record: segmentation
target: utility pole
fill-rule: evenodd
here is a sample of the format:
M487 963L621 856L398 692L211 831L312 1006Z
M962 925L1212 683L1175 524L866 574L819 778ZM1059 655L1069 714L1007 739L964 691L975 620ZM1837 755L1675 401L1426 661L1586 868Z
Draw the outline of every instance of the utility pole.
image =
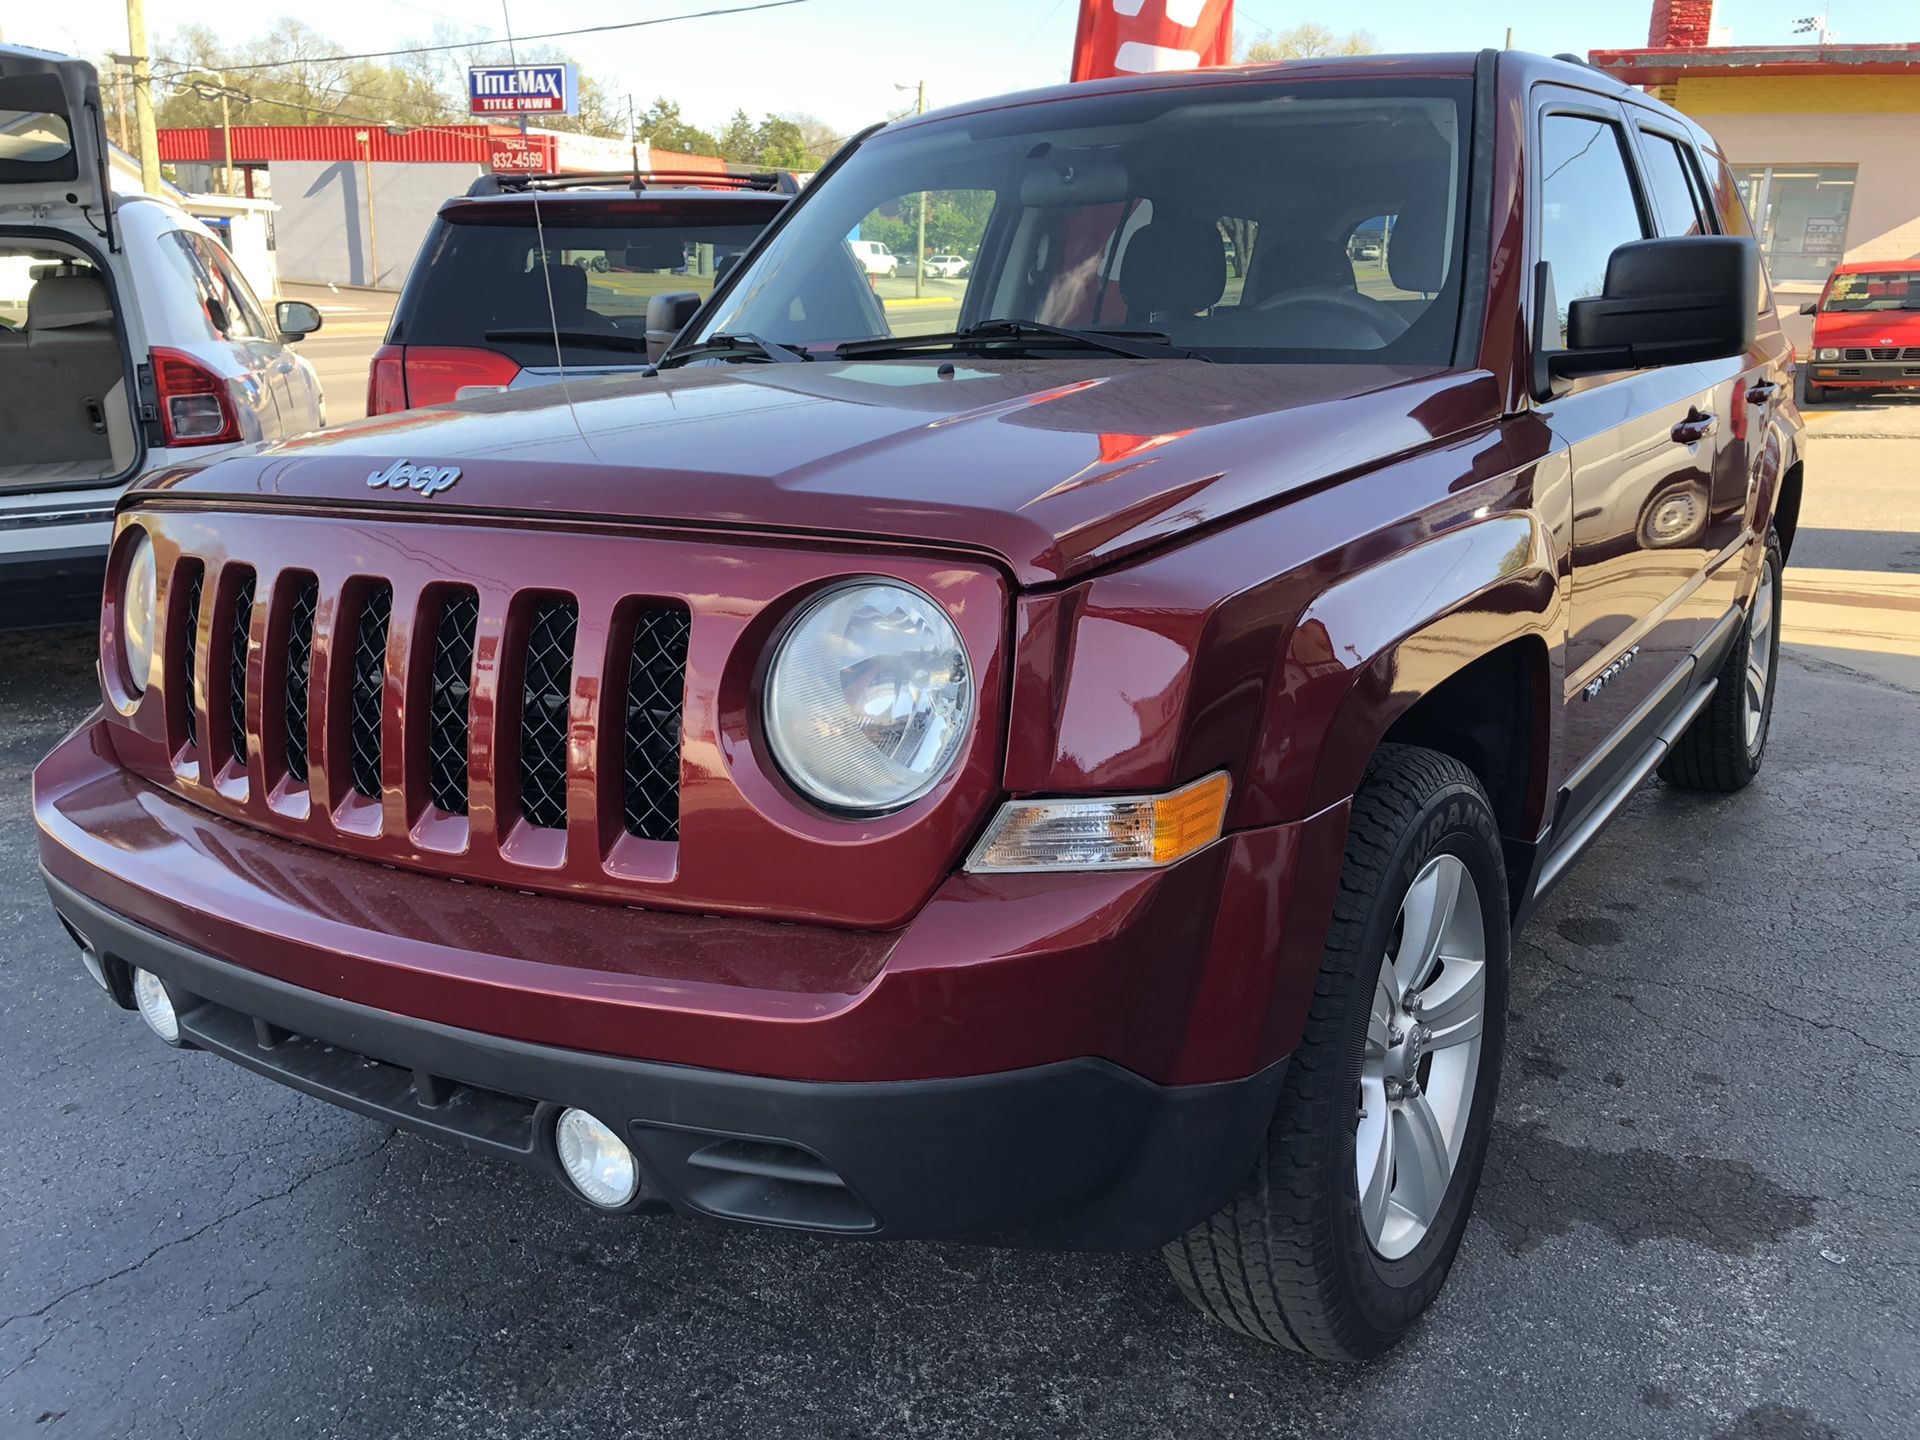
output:
M131 154L133 149L130 141L128 103L125 86L126 64L130 62L130 57L113 56L114 70L113 79L119 148Z
M380 271L378 260L376 217L375 213L371 164L370 132L366 130L357 130L354 135L362 148L363 168L367 203L370 267L369 286L378 287Z
M920 195L917 245L915 259L915 294L917 298L923 294L924 273L926 260L926 223L929 194L923 190ZM922 79L918 84L916 114L924 114L926 110L926 84Z
M928 199L927 192L921 191L919 205L917 250L914 259L915 298L922 297L923 289L926 240L925 234ZM894 88L900 92L914 87L917 92L914 114L926 113L926 83L923 79L915 86L896 84Z
M143 190L151 194L160 194L162 186L155 119L153 110L150 41L144 17L144 0L126 0L126 5L140 164Z
M228 196L234 195L234 176L232 156L229 90L223 85L220 90L220 98L223 138L223 193Z

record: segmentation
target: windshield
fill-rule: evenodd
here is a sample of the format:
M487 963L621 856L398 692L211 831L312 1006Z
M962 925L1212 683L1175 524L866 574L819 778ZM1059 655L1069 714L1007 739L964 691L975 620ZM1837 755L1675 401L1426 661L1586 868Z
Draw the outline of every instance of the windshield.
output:
M847 342L940 335L1006 320L1146 337L1214 361L1447 363L1459 311L1466 82L1266 81L1064 99L880 132L807 196L693 339L742 334L822 352ZM1036 354L1060 353L1030 336Z
M555 357L554 329L560 329L560 354L568 366L644 365L646 308L654 294L691 291L704 295L760 234L769 211L760 206L736 208L725 215L635 207L619 201L575 206L543 200L544 251L530 204L476 206L451 212L426 243L401 306L395 341L411 345L484 347L502 352L524 366L553 366ZM609 346L622 336L633 340L630 357Z
M1853 312L1899 310L1920 310L1920 286L1913 283L1920 272L1892 271L1836 274L1832 279L1821 306L1823 312Z

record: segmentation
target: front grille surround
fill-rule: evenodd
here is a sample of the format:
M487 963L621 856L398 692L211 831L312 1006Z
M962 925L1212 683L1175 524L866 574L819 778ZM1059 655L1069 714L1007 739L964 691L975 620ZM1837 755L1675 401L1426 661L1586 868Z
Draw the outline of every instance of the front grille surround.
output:
M929 857L926 840L977 830L996 783L1005 712L986 702L955 781L906 813L850 833L844 823L809 808L770 768L758 736L758 693L765 656L797 604L875 563L873 552L752 537L688 536L630 528L492 523L445 516L368 523L364 516L223 507L211 514L186 496L164 496L127 518L152 532L168 600L157 670L145 693L103 717L114 751L125 770L204 812L298 847L281 851L291 872L329 853L442 880L672 911L771 914L873 930L898 926L952 857ZM625 728L635 614L677 608L689 615L673 839L638 836L625 826ZM577 606L566 735L564 829L531 825L520 806L520 729L525 647L534 608L557 597ZM446 813L429 794L430 684L442 590L474 589L480 607L468 709L468 814ZM897 553L878 567L937 596L954 614L987 690L1002 689L1008 585L994 570L946 555ZM351 764L352 662L363 599L372 587L391 588L391 607L380 692L380 796L355 789ZM309 777L303 785L288 762L286 694L296 577L314 577L317 592L307 687ZM228 750L226 668L231 589L244 567L257 573L246 691L248 765L235 767ZM197 747L185 747L187 594L193 575L181 562L205 569L198 641ZM328 886L353 884L351 871L325 873ZM834 863L844 844L863 864ZM369 893L389 894L370 868Z
M1851 362L1875 362L1920 361L1920 346L1898 347L1879 346L1871 347L1850 346L1842 349L1842 359Z

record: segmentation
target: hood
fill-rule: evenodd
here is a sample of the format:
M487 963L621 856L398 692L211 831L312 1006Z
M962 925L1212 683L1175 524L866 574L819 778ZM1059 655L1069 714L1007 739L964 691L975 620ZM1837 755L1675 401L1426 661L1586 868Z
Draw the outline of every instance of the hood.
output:
M1815 318L1814 347L1897 347L1920 346L1920 310L1881 310L1877 311L1821 311Z
M1066 579L1179 533L1492 421L1498 415L1498 390L1490 374L1357 365L1269 366L1114 360L956 361L945 376L938 360L684 367L653 378L620 375L485 397L448 407L389 415L223 460L200 470L160 474L143 486L196 497L433 512L516 514L587 523L608 519L929 544L996 557L1023 585Z

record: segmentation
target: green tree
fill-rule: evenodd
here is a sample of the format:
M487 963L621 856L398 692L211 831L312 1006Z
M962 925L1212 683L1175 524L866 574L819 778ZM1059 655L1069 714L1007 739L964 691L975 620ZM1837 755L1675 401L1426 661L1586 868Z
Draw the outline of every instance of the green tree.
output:
M656 99L636 120L637 132L657 147L665 150L706 155L718 155L722 153L720 145L711 133L692 124L684 118L679 104L663 96Z

